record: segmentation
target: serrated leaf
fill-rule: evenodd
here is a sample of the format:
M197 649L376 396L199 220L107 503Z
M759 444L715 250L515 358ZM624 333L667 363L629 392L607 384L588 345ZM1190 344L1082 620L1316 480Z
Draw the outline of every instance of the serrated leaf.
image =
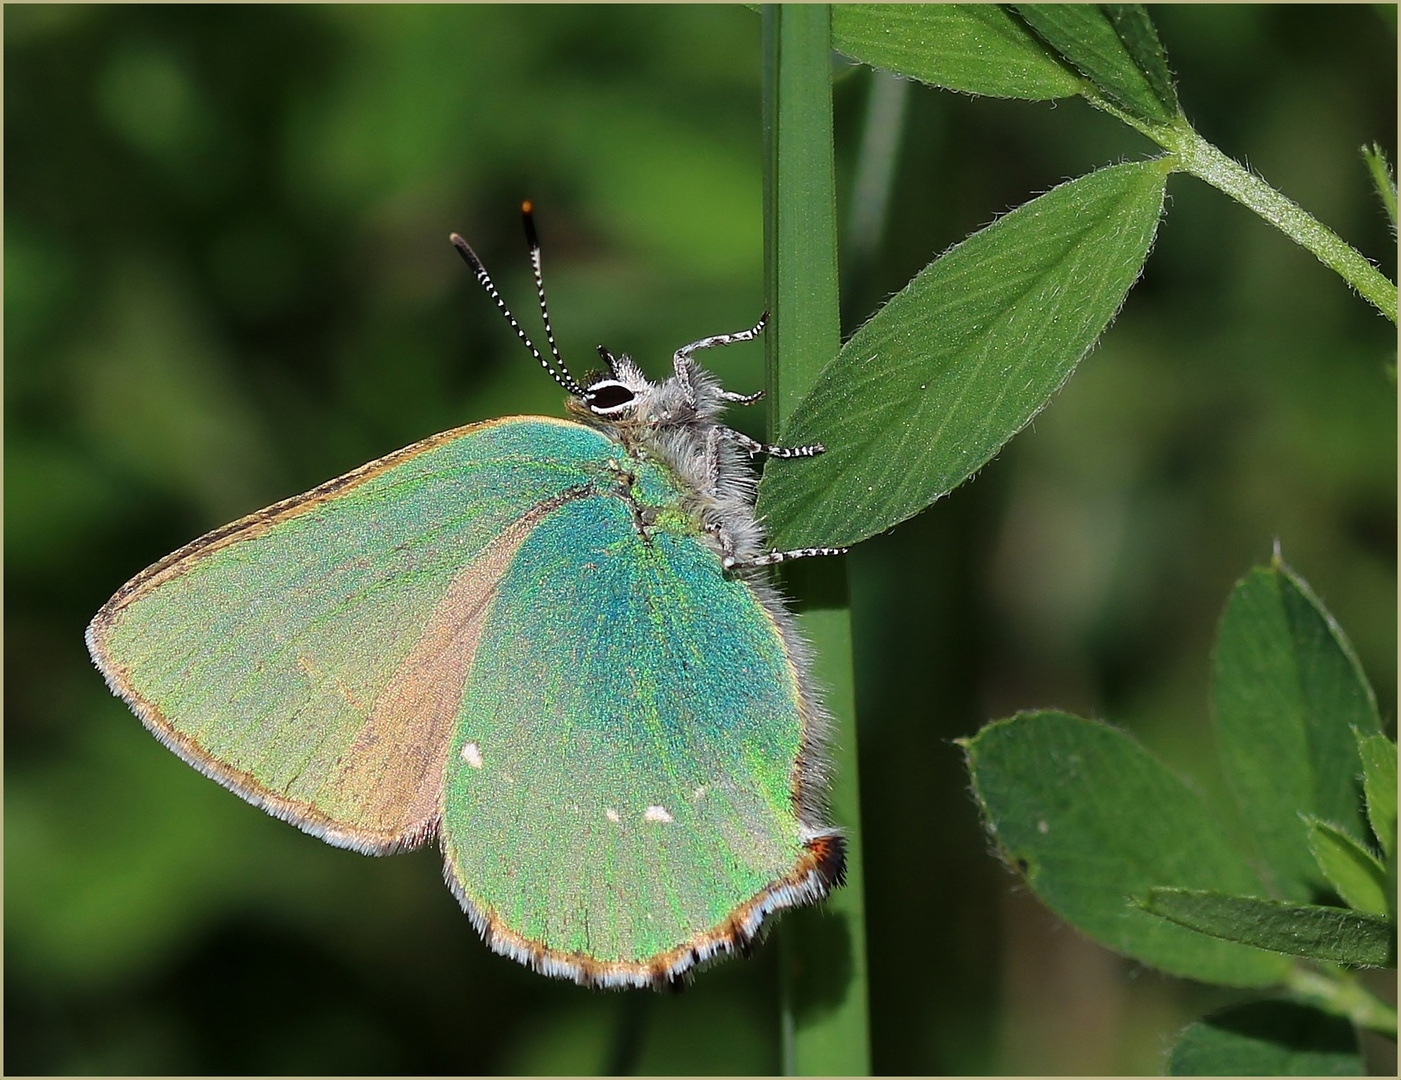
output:
M1368 819L1374 834L1387 859L1394 858L1396 849L1397 816L1397 747L1385 735L1364 733L1354 728L1357 744L1363 767L1364 788Z
M1162 50L1146 13L1135 14L1122 10L1133 6L1115 5L1120 10L1112 16L1107 5L1081 4L1024 4L1011 6L1034 31L1113 103L1133 115L1151 122L1162 123L1172 120L1179 113Z
M1388 913L1385 885L1385 869L1375 857L1347 833L1317 818L1308 817L1306 821L1310 848L1320 870L1342 899L1353 909L1369 914L1384 915Z
M1246 895L1232 895L1218 890L1150 889L1142 909L1221 941L1236 942L1279 953L1323 961L1379 967L1395 966L1395 923L1389 918L1363 914L1336 907L1297 904Z
M1267 873L1272 893L1288 899L1309 900L1324 883L1308 844L1308 831L1301 812L1335 823L1359 841L1365 837L1356 778L1361 770L1352 726L1369 735L1380 729L1375 698L1341 629L1303 581L1277 558L1269 568L1256 568L1236 586L1223 616L1213 657L1212 718L1225 774Z
M1354 1029L1347 1020L1306 1005L1285 1001L1258 1001L1225 1008L1187 1026L1169 1053L1167 1075L1284 1076L1325 1076L1362 1075L1365 1070Z
M914 515L977 471L1048 402L1104 330L1142 269L1161 213L1166 166L1158 159L1106 168L1062 185L1006 215L937 258L850 339L793 413L781 434L788 446L820 441L827 451L798 469L766 468L757 503L777 547L851 545Z
M832 7L833 47L851 58L940 88L996 97L1047 100L1080 94L1083 85L1079 77L1017 19L995 4L839 4Z
M974 790L987 826L1008 863L1018 869L1037 896L1056 914L1107 947L1176 975L1237 986L1265 986L1281 980L1290 963L1270 953L1205 937L1140 911L1129 899L1167 881L1194 888L1246 891L1259 888L1258 878L1232 844L1203 800L1130 736L1109 726L1057 711L1023 714L987 725L964 745Z

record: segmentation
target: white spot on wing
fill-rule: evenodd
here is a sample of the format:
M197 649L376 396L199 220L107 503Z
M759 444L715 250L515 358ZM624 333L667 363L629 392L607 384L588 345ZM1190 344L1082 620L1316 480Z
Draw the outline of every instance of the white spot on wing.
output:
M621 819L617 812L610 808L605 810L605 817L611 822L615 823L620 823Z
M643 820L662 823L671 823L673 819L672 815L663 807L659 805L651 805L646 809Z
M478 743L474 742L466 742L462 748L461 753L461 758L470 766L475 769L481 769L485 763Z

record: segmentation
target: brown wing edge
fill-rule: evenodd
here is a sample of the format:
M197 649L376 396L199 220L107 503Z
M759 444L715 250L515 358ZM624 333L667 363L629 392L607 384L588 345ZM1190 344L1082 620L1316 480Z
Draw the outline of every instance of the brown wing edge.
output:
M280 796L264 787L251 774L222 763L205 752L194 740L176 731L159 709L136 693L124 668L108 655L104 638L119 612L146 591L185 572L199 558L237 542L255 538L278 523L296 516L422 453L469 434L506 423L530 421L573 426L572 422L543 416L519 416L462 426L430 437L375 460L300 495L290 497L209 532L148 567L121 587L96 614L84 632L88 653L112 692L124 701L142 723L166 747L193 768L256 807L332 845L371 855L385 855L416 849L436 835L438 820L435 816L407 833L394 834L349 828L308 803Z
M794 869L739 906L726 919L672 949L640 961L600 961L583 953L566 953L549 949L507 928L493 910L482 908L465 895L449 863L445 858L444 879L489 948L547 976L566 979L592 988L664 988L682 983L688 975L722 957L736 952L747 954L751 943L759 936L769 914L817 901L843 883L845 874L845 839L834 829L804 840L805 851Z
M269 791L249 773L229 766L210 756L192 739L174 730L159 710L130 689L123 675L99 655L100 645L94 634L95 625L89 625L86 636L89 650L113 693L120 697L159 741L187 764L252 805L332 845L371 855L386 855L416 849L436 835L438 818L431 819L420 828L402 835L388 835L349 828L307 803L286 798Z
M736 952L747 955L752 942L762 934L768 917L782 910L819 901L846 882L846 841L840 830L820 823L827 815L828 745L833 721L816 696L810 677L811 651L778 593L757 573L745 579L780 636L794 679L802 724L799 750L791 778L791 794L804 851L794 868L743 903L721 922L671 949L639 961L600 961L584 953L555 951L508 928L494 910L482 907L465 894L444 844L444 880L488 947L540 973L595 988L663 988L677 986L709 963Z

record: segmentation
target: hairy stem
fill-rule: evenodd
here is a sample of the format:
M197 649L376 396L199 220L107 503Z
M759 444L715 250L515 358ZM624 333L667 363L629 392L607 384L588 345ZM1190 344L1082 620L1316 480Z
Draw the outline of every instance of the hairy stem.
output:
M1363 987L1354 974L1343 970L1323 971L1299 966L1292 969L1285 986L1297 997L1329 1013L1344 1017L1360 1028L1365 1028L1396 1039L1397 1034L1397 1011L1373 995Z
M1173 154L1178 169L1198 177L1242 203L1314 255L1395 324L1398 316L1398 288L1366 258L1306 211L1204 139L1183 120L1175 125L1151 126L1135 125Z

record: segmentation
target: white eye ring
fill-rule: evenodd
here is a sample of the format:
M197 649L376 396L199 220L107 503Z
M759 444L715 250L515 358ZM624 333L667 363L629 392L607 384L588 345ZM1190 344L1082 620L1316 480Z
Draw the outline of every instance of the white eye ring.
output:
M636 403L636 393L630 388L620 381L608 379L594 384L583 393L584 404L594 413L600 415L613 415L631 408ZM595 399L601 396L613 402L604 406L595 404Z

